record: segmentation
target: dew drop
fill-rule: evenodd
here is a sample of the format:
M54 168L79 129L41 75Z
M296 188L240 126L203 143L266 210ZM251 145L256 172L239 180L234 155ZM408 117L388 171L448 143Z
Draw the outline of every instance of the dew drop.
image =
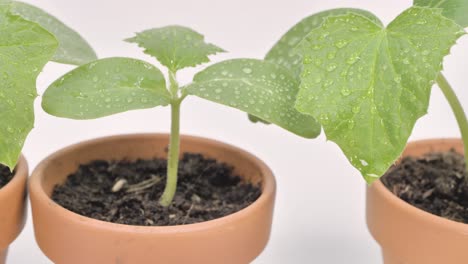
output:
M141 101L142 103L146 103L147 102L147 98L142 98Z
M360 106L355 106L352 108L352 112L356 114L360 112L361 109Z
M334 82L332 79L330 79L326 81L325 80L324 87L328 87L332 85Z
M327 124L329 123L329 119L328 115L324 114L321 114L319 118L320 118L320 120L323 124Z
M394 80L396 83L400 83L401 81L401 76L396 76L394 79Z
M127 103L129 103L133 102L133 99L131 98L127 98Z
M316 79L314 80L316 84L320 83L322 81L321 77L316 77L318 78L314 78Z
M219 93L218 94L222 92L222 89L220 88L216 88L215 91L215 93Z
M346 63L351 65L355 63L359 60L359 56L358 56L355 54L353 55L346 60Z
M404 58L406 59L403 59L402 63L406 65L410 64L410 62L408 58Z
M288 45L293 46L297 44L299 42L300 38L296 37L291 38L288 42Z
M224 76L225 76L229 73L227 71L223 71L220 73Z
M344 96L349 96L351 93L350 89L344 88L346 89L342 89L341 92L341 94Z
M97 81L99 80L97 76L95 76L91 79L95 82L99 82Z
M332 63L327 66L327 71L330 72L334 71L337 67L338 66L334 63Z
M107 102L111 102L111 98L107 98L103 101Z
M330 60L335 58L336 54L335 52L330 52L327 54L327 58L330 59Z
M252 69L250 68L243 68L243 72L247 74L251 74L252 73Z
M314 63L315 63L316 66L321 66L322 64L322 60L318 58L317 58Z
M421 25L427 24L427 20L423 19L419 20L416 22L416 24Z
M314 50L319 50L323 47L322 46L317 44L318 45L313 45L312 48Z
M310 64L312 61L311 57L309 56L305 56L303 60L303 64Z
M336 47L340 49L346 46L347 44L348 46L348 41L344 40L340 40L336 42L335 45Z
M349 120L348 123L348 129L353 129L355 124L354 120Z

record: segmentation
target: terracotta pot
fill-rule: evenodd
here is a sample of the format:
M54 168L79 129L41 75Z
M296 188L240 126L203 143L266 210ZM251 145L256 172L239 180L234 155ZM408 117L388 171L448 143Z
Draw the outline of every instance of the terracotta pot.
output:
M14 176L10 182L2 188L0 190L0 264L4 264L6 260L6 257L9 245L15 240L22 230L26 219L26 184L28 176L28 166L25 158L21 156L16 167L16 171Z
M385 264L468 264L468 225L450 220L428 213L413 206L400 199L388 190L380 181L377 181L367 189L367 225L372 235L381 246ZM447 151L453 148L459 153L463 153L463 142L459 139L436 139L432 140L425 140L409 143L402 156L419 156L432 151Z
M98 159L128 159L166 157L165 149L169 141L168 134L138 134L102 138L77 144L58 151L41 162L32 174L30 182L30 193L35 234L37 242L44 253L56 264L79 264L88 263L111 264L143 264L150 263L175 264L198 263L208 264L212 263L241 264L249 263L259 255L267 244L271 228L276 185L272 172L263 162L254 156L238 148L212 140L189 136L181 136L181 152L197 152L235 166L235 172L253 183L261 183L263 193L252 205L234 214L214 220L201 223L180 226L158 227L131 226L105 222L81 216L65 209L51 200L50 196L54 186L63 182L69 174L75 171L79 165Z

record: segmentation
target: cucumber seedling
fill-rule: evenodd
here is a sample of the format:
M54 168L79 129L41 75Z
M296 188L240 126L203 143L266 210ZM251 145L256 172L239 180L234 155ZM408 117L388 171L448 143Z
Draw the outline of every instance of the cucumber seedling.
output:
M358 169L369 184L384 174L402 153L417 120L427 113L432 86L437 82L448 101L458 122L464 143L465 153L468 153L468 122L461 105L449 83L441 73L443 58L447 55L458 38L465 34L464 27L468 26L468 1L451 0L443 1L416 0L414 5L399 15L386 28L376 16L364 10L345 8L329 10L307 17L290 29L270 51L265 59L288 68L300 83L299 91L295 103L295 108L300 112L315 118L323 128L328 140L334 141L342 150L352 165ZM468 155L465 155L466 163L468 167Z
M159 202L163 206L170 206L176 191L179 158L180 132L180 106L188 95L193 95L247 112L255 117L277 125L298 135L309 138L316 137L320 132L320 127L312 117L300 113L293 107L299 87L299 82L285 67L269 61L250 59L233 59L214 64L195 75L192 83L181 87L177 80L177 72L183 68L195 66L209 61L208 56L225 51L212 44L206 43L202 35L188 28L180 26L169 26L144 31L127 40L143 48L145 53L154 57L167 69L168 81L160 70L151 64L137 59L116 57L97 60L79 67L66 74L50 85L43 97L42 106L45 111L55 116L76 119L92 119L130 110L166 106L171 106L171 124L166 183L165 189Z

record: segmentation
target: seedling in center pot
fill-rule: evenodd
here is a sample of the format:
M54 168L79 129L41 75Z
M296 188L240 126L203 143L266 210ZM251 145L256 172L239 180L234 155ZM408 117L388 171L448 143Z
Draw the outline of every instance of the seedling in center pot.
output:
M154 57L167 68L168 82L156 67L144 61L128 58L108 58L95 61L77 68L56 81L44 93L42 105L44 110L52 115L75 119L92 119L130 110L170 105L172 120L168 158L166 186L159 203L164 206L170 206L176 191L179 158L180 108L183 101L188 95L194 95L242 110L261 119L279 126L303 137L312 138L319 134L320 128L312 117L300 113L294 109L295 96L298 90L299 82L285 67L267 61L251 59L239 59L224 61L213 65L195 75L193 83L180 88L177 78L177 72L181 69L198 65L209 61L208 56L225 51L215 45L206 43L203 36L191 29L179 26L170 26L145 31L126 41L138 44L148 54ZM120 189L118 185L114 189Z
M266 56L266 60L274 62L288 68L301 83L295 106L299 112L312 116L321 124L328 139L337 143L354 167L360 171L367 182L371 183L385 173L401 154L417 120L427 112L431 89L435 81L439 85L451 106L458 121L465 145L465 153L468 153L468 123L460 103L449 84L441 73L443 59L459 37L465 34L463 27L468 26L468 2L455 0L451 1L436 1L418 0L415 5L402 13L385 28L377 17L367 11L347 8L329 10L311 16L301 21L285 34ZM468 167L468 155L465 155L466 162Z
M52 16L40 9L25 3L13 1L0 1L0 25L2 35L0 39L0 76L1 80L0 89L0 118L2 122L0 129L0 163L8 167L12 172L17 162L26 138L34 124L34 101L37 95L36 88L36 78L48 61L79 65L96 59L96 55L86 42L73 30Z

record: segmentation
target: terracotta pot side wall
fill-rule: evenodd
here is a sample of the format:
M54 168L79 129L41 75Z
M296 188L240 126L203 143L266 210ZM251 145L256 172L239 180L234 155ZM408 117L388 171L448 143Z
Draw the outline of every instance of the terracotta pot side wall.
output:
M198 224L168 227L146 227L119 225L96 220L81 216L68 211L51 201L49 197L55 185L64 181L65 177L75 170L81 164L97 159L109 160L126 158L130 160L141 158L166 157L165 149L168 142L168 135L143 134L111 137L86 142L66 148L44 160L32 174L30 186L32 208L36 239L40 247L47 256L57 264L67 264L98 263L103 264L164 263L249 264L263 249L268 241L271 229L275 190L275 183L272 173L264 163L245 151L213 140L187 136L182 137L181 148L182 152L197 152L234 166L236 173L250 181L262 183L263 194L255 203L241 211L226 217Z
M468 264L468 225L452 221L433 215L408 204L391 193L380 181L376 181L372 186L367 189L367 224L372 235L381 246L384 252L385 264L438 264L442 263L459 264ZM453 148L463 154L463 146L460 139L443 139L441 140L428 140L409 143L403 155L420 156L431 151L447 151Z
M21 156L15 171L15 175L9 183L0 189L0 212L2 212L0 215L0 251L6 249L16 238L20 233L25 223L26 217L26 184L28 176L28 166L25 158Z
M6 259L8 250L8 248L4 250L0 250L0 264L4 264L6 263Z

